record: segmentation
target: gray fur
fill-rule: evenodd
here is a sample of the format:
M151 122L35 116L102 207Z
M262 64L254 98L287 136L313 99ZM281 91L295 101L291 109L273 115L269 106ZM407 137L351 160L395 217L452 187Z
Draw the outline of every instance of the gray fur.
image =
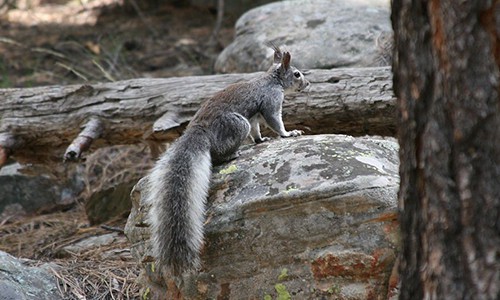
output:
M301 91L309 85L303 74L290 65L290 54L273 45L275 63L263 76L247 82L230 85L203 104L188 126L184 134L162 155L149 175L145 196L146 201L151 205L149 216L152 233L153 252L160 267L166 266L175 274L200 268L199 254L203 243L203 228L205 204L210 180L212 163L217 164L234 158L241 143L250 135L256 143L268 140L260 135L259 121L264 120L270 128L282 137L297 136L303 134L301 130L286 131L281 115L284 92L290 90Z

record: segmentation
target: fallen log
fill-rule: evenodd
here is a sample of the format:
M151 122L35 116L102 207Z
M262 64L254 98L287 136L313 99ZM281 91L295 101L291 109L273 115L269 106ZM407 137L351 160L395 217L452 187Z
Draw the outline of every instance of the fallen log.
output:
M0 139L1 161L5 161L7 154L20 162L60 161L64 158L71 160L79 157L92 143L91 148L120 144L130 144L172 141L181 134L183 129L202 103L215 93L230 84L256 77L259 73L165 78L146 78L88 85L52 86L30 88L0 89ZM283 110L284 120L288 128L301 129L308 134L331 133L342 133L354 135L395 135L395 103L392 88L392 74L389 67L321 70L311 70L307 77L312 85L308 92L290 94L286 98Z

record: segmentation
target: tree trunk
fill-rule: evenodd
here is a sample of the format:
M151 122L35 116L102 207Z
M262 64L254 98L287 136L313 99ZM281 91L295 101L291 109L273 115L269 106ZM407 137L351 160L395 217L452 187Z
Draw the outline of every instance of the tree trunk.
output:
M393 0L392 21L395 34L394 85L398 106L401 180L399 196L400 216L403 244L400 274L402 283L400 299L500 299L500 101L499 97L500 29L500 1L408 0Z
M18 160L31 162L40 161L61 161L65 148L69 158L78 157L81 149L89 147L91 143L95 147L120 144L132 144L156 141L168 142L176 138L203 102L216 92L235 82L256 77L260 73L169 78L165 79L137 79L118 82L90 85L54 86L23 89L0 89L0 146L0 150L5 149ZM307 77L312 83L310 91L287 96L284 105L284 121L289 128L303 129L307 134L326 133L335 133L391 135L395 133L395 103L392 90L392 75L389 68L314 70ZM81 126L87 126L83 132Z

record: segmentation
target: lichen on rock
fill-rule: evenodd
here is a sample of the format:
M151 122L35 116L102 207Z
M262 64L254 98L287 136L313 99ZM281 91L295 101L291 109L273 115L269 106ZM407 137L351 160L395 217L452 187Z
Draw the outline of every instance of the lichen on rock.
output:
M334 292L340 297L363 300L368 294L382 299L387 293L388 281L396 255L397 226L392 226L393 219L386 217L395 214L398 184L398 144L392 139L335 135L317 135L275 140L266 143L243 146L238 158L214 169L206 214L205 245L202 255L203 268L197 273L184 274L181 278L162 278L157 269L153 272L147 267L146 285L156 288L158 293L166 293L167 284L186 299L213 298L223 294L231 299L277 297L276 284L284 286L292 298L320 299ZM147 223L143 217L148 208L137 199L127 226L127 233L136 247L132 252L144 265L150 265L152 260L149 256Z

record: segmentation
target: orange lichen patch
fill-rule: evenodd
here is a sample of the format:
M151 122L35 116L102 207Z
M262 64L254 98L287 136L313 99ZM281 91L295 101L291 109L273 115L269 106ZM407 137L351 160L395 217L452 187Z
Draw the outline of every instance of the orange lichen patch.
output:
M314 276L316 280L328 277L349 277L364 280L371 278L375 278L386 273L387 266L392 266L394 259L394 252L390 249L383 248L375 250L371 256L363 253L345 252L333 254L334 253L329 253L318 258L312 262L311 267Z
M313 261L311 267L315 278L318 279L324 278L330 276L339 276L345 273L346 267L341 262L340 258L332 255L331 253L327 255L319 258Z
M365 254L357 253L343 253L339 254L328 254L317 259L312 264L312 270L315 278L319 279L333 276L338 277L353 277L366 278L370 277L370 272L374 258Z
M373 271L374 275L383 273L388 272L390 267L392 267L393 264L395 260L395 254L393 250L391 249L385 248L381 248L379 249L375 249L375 250L372 255L374 259L371 271Z
M364 223L373 222L392 222L397 221L398 217L398 216L397 212L386 212L388 213L383 213L378 216L378 217L364 221Z

